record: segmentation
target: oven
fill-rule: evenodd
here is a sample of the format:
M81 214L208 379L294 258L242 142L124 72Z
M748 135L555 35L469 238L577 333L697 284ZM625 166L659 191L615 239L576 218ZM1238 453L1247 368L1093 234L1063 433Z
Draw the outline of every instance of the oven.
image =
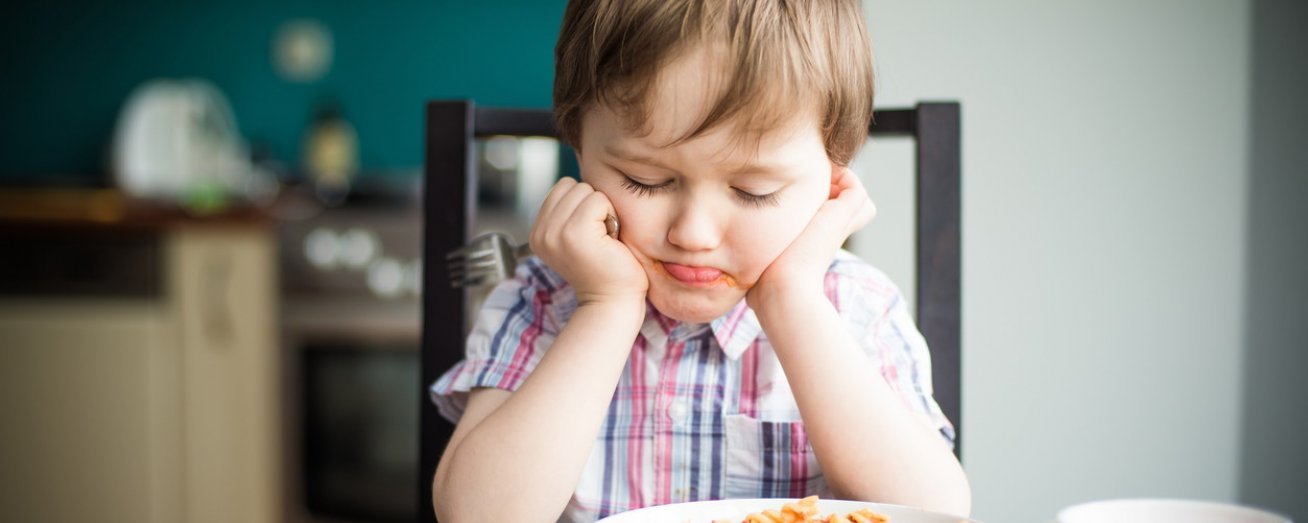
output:
M410 522L417 519L420 487L418 446L420 401L426 401L420 373L422 192L416 185L374 185L353 190L342 204L287 218L281 232L285 412L290 416L285 437L287 521L310 523ZM538 205L562 171L575 176L575 168L556 140L541 138L492 137L477 142L474 153L478 166L478 212L472 224L474 234L494 230L525 241ZM474 311L484 300L488 287L468 290L465 306Z
M284 412L289 416L284 437L287 522L322 523L412 521L416 518L419 386L421 210L415 186L356 192L342 205L312 210L312 215L288 218L280 232L283 309Z

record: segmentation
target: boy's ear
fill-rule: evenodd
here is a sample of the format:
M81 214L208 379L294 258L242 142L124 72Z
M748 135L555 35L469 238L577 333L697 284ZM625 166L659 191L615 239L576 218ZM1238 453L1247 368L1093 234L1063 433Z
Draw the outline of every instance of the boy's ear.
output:
M845 171L843 171L844 167L839 165L833 161L831 164L831 169L829 172L829 199L834 199L838 197L841 190L839 184L841 177Z

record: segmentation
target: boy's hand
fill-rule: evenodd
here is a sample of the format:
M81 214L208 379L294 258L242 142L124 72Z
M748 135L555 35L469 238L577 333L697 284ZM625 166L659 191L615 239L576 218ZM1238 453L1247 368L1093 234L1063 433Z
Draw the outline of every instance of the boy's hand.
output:
M608 198L588 184L565 177L554 185L541 206L529 239L532 251L573 286L580 306L591 303L636 302L643 308L649 283L644 270L626 245L607 234L605 219L615 213Z
M824 276L837 251L848 237L871 221L876 213L876 208L856 173L845 167L832 164L830 196L822 205L803 231L763 273L756 284L747 295L748 305L756 310L800 292L822 292Z

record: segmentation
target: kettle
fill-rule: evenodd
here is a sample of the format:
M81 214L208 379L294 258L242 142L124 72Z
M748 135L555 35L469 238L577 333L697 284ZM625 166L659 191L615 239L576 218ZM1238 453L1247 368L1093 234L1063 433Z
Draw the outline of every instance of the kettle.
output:
M238 133L234 116L227 101L215 86L202 79L156 79L144 83L132 92L119 115L113 140L111 167L116 184L126 193L135 197L185 202L199 194L230 196L253 200L266 200L277 188L272 176L251 163L248 146Z

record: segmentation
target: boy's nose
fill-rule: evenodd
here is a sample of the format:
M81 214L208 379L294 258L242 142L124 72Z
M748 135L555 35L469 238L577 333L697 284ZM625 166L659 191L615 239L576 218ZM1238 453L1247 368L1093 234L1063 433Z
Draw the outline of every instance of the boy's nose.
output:
M719 246L723 235L721 223L714 215L711 209L701 205L688 205L683 207L673 220L668 232L667 238L670 243L686 251L704 251L711 250Z

